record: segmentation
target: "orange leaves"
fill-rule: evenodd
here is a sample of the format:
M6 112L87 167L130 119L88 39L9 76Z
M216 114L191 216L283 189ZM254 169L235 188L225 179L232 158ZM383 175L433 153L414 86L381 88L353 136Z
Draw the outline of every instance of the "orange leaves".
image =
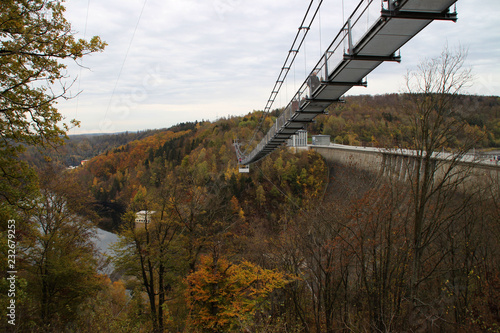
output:
M108 153L94 158L88 163L92 173L97 175L106 173L102 169L107 167L114 171L110 173L113 174L116 170L121 171L134 168L146 159L149 149L157 149L166 142L173 140L189 133L189 131L181 131L175 133L171 131L165 131L142 139L131 142L124 146L119 147Z
M186 294L190 310L190 324L195 328L207 331L231 331L249 321L273 290L281 288L289 281L283 273L272 270L264 269L247 261L237 264L231 264L227 259L221 258L215 259L210 256L203 256L201 260L200 268L195 272L190 274L187 278L188 288Z

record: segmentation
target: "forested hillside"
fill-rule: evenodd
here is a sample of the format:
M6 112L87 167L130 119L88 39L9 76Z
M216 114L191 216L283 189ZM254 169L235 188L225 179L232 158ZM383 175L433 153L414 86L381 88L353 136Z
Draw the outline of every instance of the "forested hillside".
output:
M311 133L331 135L331 139L337 143L343 144L382 147L401 147L405 148L413 146L410 131L411 125L408 120L408 115L405 106L406 100L404 94L347 96L346 103L332 105L329 109L329 115L317 117L315 124L309 126ZM461 109L460 114L470 126L476 128L481 138L476 144L475 148L481 148L500 147L500 98L495 96L467 96L459 96L457 103ZM448 148L453 149L460 145L462 138L456 137L451 140Z
M308 126L309 134L323 134L330 135L332 142L343 144L382 147L411 147L411 139L408 132L409 125L405 119L403 95L393 94L375 96L367 95L346 97L346 103L335 104L330 107L328 115L317 116L315 123ZM66 167L80 165L82 160L86 160L129 143L166 130L151 130L113 134L94 135L86 134L69 136L64 145L56 148L47 147L41 149L30 146L24 154L24 159L28 161L33 165L43 166L47 158ZM463 96L461 102L466 114L466 119L469 125L476 128L481 134L481 139L475 145L475 149L500 148L500 98L493 96ZM167 130L175 131L193 129L198 122L193 123L181 123ZM279 115L280 110L274 110L264 125L264 129L270 128L275 116ZM258 115L252 119L248 118L243 120L241 127L256 126ZM451 144L450 149L456 148Z
M322 157L311 151L295 152L283 147L251 167L251 173L239 173L232 140L250 138L261 123L257 138L261 137L280 111L276 110L264 118L262 112L210 122L186 123L164 130L145 132L135 139L130 134L96 140L96 147L110 147L73 171L62 168L65 155L53 156L53 166L40 168L41 200L37 209L26 213L24 219L35 227L24 236L23 247L38 250L25 252L20 265L18 313L31 320L21 323L21 328L34 331L141 332L332 332L340 330L369 331L499 331L500 273L499 184L496 178L470 192L464 192L454 171L452 184L447 180L432 182L427 190L416 191L415 182L396 182L359 171L352 165L326 165ZM405 105L400 95L349 97L346 104L332 106L328 116L322 116L308 130L347 138L351 144L410 146L404 140L412 125L396 105ZM483 140L474 144L484 147L497 140L495 122L499 99L484 97L476 114L483 126L466 120L464 137L449 135L449 141L440 141L446 148L459 149L468 138ZM92 224L117 233L121 237L108 259L98 254L89 237L94 234ZM110 277L98 272L110 261L116 271ZM147 223L135 221L140 211L146 212ZM370 142L358 141L371 135L374 139ZM420 232L414 231L420 215ZM125 144L109 148L123 139Z
M34 146L28 146L26 151L23 155L23 159L27 160L31 164L42 168L48 158L54 163L62 165L66 167L79 166L83 160L86 160L104 153L115 148L126 144L132 141L139 140L164 130L146 130L144 131L119 133L113 134L92 134L70 135L65 140L64 145L60 146L47 146L42 149ZM181 129L194 127L196 123L190 124L182 123L172 127L176 129Z
M244 331L275 332L324 332L349 327L355 330L382 329L388 325L396 330L423 327L428 330L429 317L439 321L439 329L463 331L498 328L500 321L495 305L500 301L498 205L498 179L491 181L491 188L479 188L475 193L462 193L455 186L435 189L426 198L422 252L418 261L413 257L412 222L418 212L413 209L418 199L410 184L399 184L357 171L354 166L326 165L321 156L309 151L295 152L283 147L253 166L249 174L239 173L232 140L249 138L262 123L256 138L261 137L279 113L277 109L263 119L261 112L216 121L181 124L168 129L96 138L84 137L70 140L70 146L47 154L52 156L52 168L38 160L42 193L48 198L38 216L30 220L47 231L28 235L25 245L46 249L21 261L27 264L22 277L19 311L32 319L25 327L72 327L91 332L175 331L194 332ZM329 134L344 143L380 146L411 146L411 124L399 107L406 101L399 95L348 97L347 103L334 105L308 129L313 133ZM477 109L464 125L477 147L496 146L498 99L491 97L470 97ZM115 269L111 279L94 273L107 262L94 249L88 238L93 233L90 221L121 236L110 259ZM87 156L103 151L76 169L63 171L64 162L78 154L82 144L93 146ZM450 136L445 149L459 149L467 136ZM95 253L73 267L70 253ZM404 299L415 293L422 303L419 310ZM135 223L139 211L148 212L148 223ZM69 203L56 212L49 202ZM46 284L53 292L39 294L38 286ZM45 219L43 211L62 218L55 221ZM64 233L77 235L73 242L66 242ZM45 239L58 239L51 248ZM46 270L45 275L39 275L36 269Z
M375 96L367 95L346 97L346 103L335 104L330 107L328 115L317 116L315 123L308 126L309 134L323 134L330 135L332 142L343 144L382 147L411 147L411 139L408 132L409 125L405 119L403 100L403 95L393 94ZM56 148L47 147L41 149L30 146L24 154L24 159L28 161L33 165L43 166L47 158L66 167L80 165L81 161L89 159L130 143L166 130L162 130L151 130L113 134L94 135L88 134L68 136L64 145ZM465 110L466 118L469 125L476 128L483 138L475 144L475 149L500 148L500 98L492 96L463 96L461 102ZM167 130L175 131L193 129L198 123L181 123ZM256 126L258 121L258 116L245 118L239 127ZM270 127L275 116L279 115L280 110L274 110L264 125L264 130ZM456 148L451 144L450 149Z
M132 324L157 330L192 331L327 332L348 327L355 330L422 329L428 332L437 320L440 331L497 330L500 319L494 305L500 301L498 205L498 179L492 181L492 188L480 188L472 193L459 192L459 184L434 187L425 199L422 210L412 210L420 199L410 183L396 183L357 171L354 166L326 165L320 156L306 151L297 154L283 147L252 167L251 174L238 174L232 142L234 138L249 137L261 121L262 112L255 112L246 116L200 123L188 129L173 128L127 144L94 158L76 172L84 188L90 189L101 226L119 232L121 239L116 248L114 260L122 282L132 293L133 302L145 311ZM380 122L388 132L409 123L393 109L400 95L354 97L345 105L335 107L312 127L327 133L332 120L346 119L346 131L371 128L362 121L382 117ZM474 139L489 135L494 138L494 128L468 121L465 125ZM414 220L420 212L424 213L418 259L414 257ZM489 102L487 111L477 113L477 118L496 119L497 98L483 98ZM135 224L138 211L149 212L149 224ZM458 149L465 138L449 137L450 149ZM276 111L262 121L264 128L273 122ZM372 107L367 110L357 106L357 100ZM420 304L406 301L406 297L418 297ZM123 320L112 323L122 328Z
M282 151L260 167L265 173L254 180L247 175L238 173L233 143L234 139L243 133L249 134L256 126L260 113L255 113L241 119L237 117L220 120L214 123L209 122L193 124L192 129L184 130L177 127L157 133L141 140L137 140L111 150L90 160L78 173L91 191L99 206L98 211L102 214L101 226L114 231L120 226L121 215L116 212L124 212L139 197L147 195L149 189L157 188L170 177L185 177L187 173L200 182L200 186L210 181L223 182L228 191L229 199L233 196L244 203L253 203L255 199L263 205L270 205L269 210L283 199L279 191L284 189L296 200L307 198L309 193L323 190L317 183L325 181L324 166L319 156L295 156L286 150ZM270 183L265 181L265 174L274 179L280 187L275 187ZM186 179L176 179L175 183L183 184ZM322 167L310 163L314 160ZM140 211L146 207L138 207ZM271 197L266 199L266 194Z
M279 235L287 221L287 217L295 215L312 200L320 198L326 189L327 171L321 156L311 152L298 154L282 149L255 169L251 175L239 174L232 144L235 137L255 129L249 123L257 123L259 113L241 119L237 117L196 124L193 129L164 131L115 149L90 160L84 167L76 171L85 188L89 188L96 201L96 210L100 215L100 225L111 230L119 230L122 236L121 246L117 251L116 264L130 287L144 292L150 297L148 316L141 318L147 325L183 330L203 329L212 325L223 331L235 330L241 321L252 322L255 314L259 313L265 298L275 289L297 278L271 265L260 265L258 258L263 254L258 248L264 246L269 240L266 235ZM135 226L135 212L151 211L151 225ZM214 294L210 286L213 276L221 281L221 294ZM222 303L215 307L207 305L207 299L218 300ZM225 293L234 293L234 299L220 300ZM149 250L136 252L139 247ZM171 315L169 322L163 321Z

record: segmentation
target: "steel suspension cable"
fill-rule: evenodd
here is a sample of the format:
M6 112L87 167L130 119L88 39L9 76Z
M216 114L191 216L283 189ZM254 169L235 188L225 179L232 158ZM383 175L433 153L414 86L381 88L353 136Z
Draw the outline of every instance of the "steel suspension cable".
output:
M134 39L136 33L144 11L146 4L148 0L144 0L142 7L133 32L127 49L125 53L125 56L122 63L113 89L104 115L103 120L105 120L109 111L110 110L112 101L117 89L118 84L120 80L124 67Z
M305 24L312 6L315 0L311 0L302 21L294 40L283 65L277 80L276 81L265 108L258 125L254 131L252 136L246 145L243 155L245 155L255 139L258 132L261 128L266 117L269 113L276 97L278 94L287 76L290 69L293 64L298 53L319 10L324 0L320 0L316 9L307 27ZM303 29L305 31L301 39L300 37Z

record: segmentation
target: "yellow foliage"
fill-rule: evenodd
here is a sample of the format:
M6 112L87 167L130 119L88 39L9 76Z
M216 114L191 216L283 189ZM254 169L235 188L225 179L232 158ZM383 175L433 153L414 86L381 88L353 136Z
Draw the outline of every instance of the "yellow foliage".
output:
M227 181L229 181L234 174L237 177L239 177L239 172L237 167L230 162L228 162L228 164L224 173L224 179Z
M227 259L221 258L215 260L210 256L204 256L201 260L201 264L198 270L187 277L188 288L186 294L190 309L190 323L194 328L203 330L207 329L226 332L233 331L242 325L249 322L253 316L264 303L271 292L284 286L290 281L283 273L273 270L264 269L246 260L239 264L232 264Z

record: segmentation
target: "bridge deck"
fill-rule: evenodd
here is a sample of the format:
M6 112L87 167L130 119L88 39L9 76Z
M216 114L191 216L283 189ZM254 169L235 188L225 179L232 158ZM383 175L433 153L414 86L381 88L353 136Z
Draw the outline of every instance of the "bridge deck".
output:
M251 164L261 159L278 147L318 115L324 113L327 107L340 100L345 93L354 86L367 84L363 80L367 75L385 61L401 61L395 52L434 20L456 20L456 13L450 13L449 8L458 0L402 0L397 8L392 0L382 2L382 9L379 16L370 20L369 11L380 5L378 1L372 0L366 5L361 5L357 7L310 74L309 78L304 82L296 94L268 132L256 147L247 156L239 156L241 164ZM344 49L345 41L349 45L348 50Z

